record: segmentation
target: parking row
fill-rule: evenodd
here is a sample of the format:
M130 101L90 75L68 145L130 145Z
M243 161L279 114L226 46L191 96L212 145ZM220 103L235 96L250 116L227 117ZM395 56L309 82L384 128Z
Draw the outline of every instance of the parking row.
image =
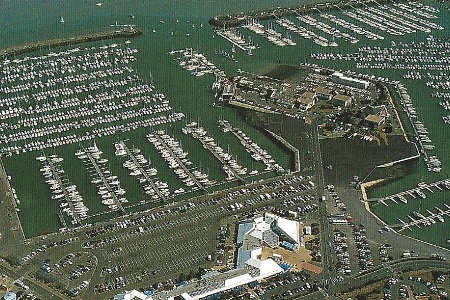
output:
M161 236L153 237L150 239L143 241L138 241L131 243L125 243L122 245L113 246L112 251L108 251L107 253L104 253L104 257L109 260L117 259L117 257L128 256L131 254L141 251L148 248L156 247L168 244L172 244L178 240L184 240L200 236L201 236L207 231L207 227L212 223L210 222L204 222L202 226L185 228L178 230L172 234L168 235L162 234Z
M151 271L148 268L144 270L130 273L125 276L119 276L112 280L106 280L100 284L96 285L94 288L94 292L99 294L115 290L124 288L130 285L141 283L148 280L152 276L164 276L164 274L189 268L196 266L202 262L204 262L207 255L207 251L197 251L197 253L186 256L172 260L172 261L163 263L161 266Z
M109 267L103 267L100 277L105 277L115 273L122 273L126 272L130 270L137 269L148 266L153 265L159 262L169 261L183 256L183 254L189 253L197 250L204 249L207 244L208 244L208 240L204 238L199 238L194 240L190 240L184 243L179 244L175 247L168 245L168 248L159 248L152 251L148 251L139 255L133 256L123 260L115 266Z
M335 189L334 185L330 184L331 185L327 185L327 190L329 191L330 195L333 199L334 207L343 212L347 211L346 210L346 207L344 203L341 201L340 197L337 193Z
M181 226L187 224L198 222L199 223L205 219L216 215L224 210L224 207L217 206L213 208L199 212L194 213L194 209L190 210L190 213L194 216L184 216L178 219L172 219L159 223L155 223L150 226L139 226L137 229L127 233L123 233L113 236L97 240L88 241L83 246L86 248L97 248L112 244L119 240L124 241L133 238L133 234L137 234L152 233L160 230L172 228L176 226ZM279 190L249 197L247 196L244 201L231 203L225 208L230 212L234 212L239 209L243 209L254 206L262 202L269 201L278 198L297 196L298 190L292 186L285 186L284 188L280 188Z
M272 191L288 185L293 185L302 181L310 181L313 177L296 174L291 176L276 178L266 182L248 185L240 188L218 193L213 196L209 195L201 197L196 200L181 204L180 206L167 208L167 209L151 213L137 217L131 217L126 220L117 221L109 224L97 226L88 230L86 234L88 238L98 237L97 236L122 230L128 228L141 226L148 222L156 221L160 222L162 218L168 217L172 218L185 212L194 210L198 208L224 204L242 196L256 195L264 192L265 191Z
M32 251L27 255L20 259L22 264L28 263L31 260L38 255L47 251L47 250L55 247L67 245L76 242L78 239L78 237L72 237L70 238L69 238L47 244L43 244L33 251Z
M355 243L357 250L357 254L359 261L359 266L361 271L364 271L374 266L374 260L372 256L371 251L366 235L366 231L363 225L353 225L353 235Z
M168 220L167 221L146 226L141 226L135 230L129 232L125 232L111 236L89 241L84 243L82 247L89 248L99 248L111 245L112 244L120 242L125 242L131 239L139 238L143 238L143 235L155 234L162 231L168 230L172 230L177 227L185 226L194 222L202 222L206 219L211 217L216 216L217 213L214 209L209 211L200 212L192 216L184 216L180 218L176 219Z
M341 231L335 231L333 237L333 246L337 262L336 267L337 272L342 274L349 275L351 274L350 260L350 256L348 250L348 246L347 237L345 233Z

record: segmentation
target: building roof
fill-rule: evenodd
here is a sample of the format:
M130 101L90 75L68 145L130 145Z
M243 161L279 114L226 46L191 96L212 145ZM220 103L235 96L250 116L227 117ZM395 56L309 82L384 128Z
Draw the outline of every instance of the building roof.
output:
M378 124L382 122L384 119L385 118L377 115L369 114L365 119L366 121Z
M255 259L259 259L258 258L262 253L262 247L258 248L257 248L251 251L251 258Z
M360 79L347 76L340 72L336 72L332 74L332 76L337 77L338 77L343 80L357 83L364 84L362 85L366 86L370 85L370 82L365 80L362 80Z
M262 216L254 219L253 228L249 231L248 232L249 235L258 239L263 240L263 233L271 230L270 223L267 223Z
M251 258L245 262L246 265L259 269L261 266L261 261L257 259L253 258Z
M274 260L270 259L266 259L260 262L260 273L259 277L265 278L266 277L272 276L281 272L283 272L283 270Z
M245 234L251 230L253 226L253 222L245 222L247 223L243 223L239 224L238 228L237 239L237 244L242 243L243 243L244 238Z
M305 92L298 98L298 102L303 103L309 105L314 103L314 100L315 94L311 92Z
M352 98L349 96L341 94L338 94L334 96L333 99L334 100L346 102L349 101L351 102Z
M240 247L239 249L238 247L237 261L236 266L237 268L241 268L245 266L245 262L249 259L251 258L251 250L245 250L244 247Z
M274 261L270 257L261 261L262 247L257 247L250 251L245 250L244 245L238 249L238 258L237 260L238 268L225 272L214 272L214 274L208 277L204 276L200 280L189 282L185 285L176 287L175 289L162 296L164 297L181 295L184 299L195 300L202 299L208 296L269 277L285 271ZM299 234L299 223L279 217L275 215L266 213L265 215L255 218L253 223L242 223L238 231L245 232L244 236L250 236L254 235L263 238L265 234L272 234L276 236L278 246L278 235L272 230L272 226L278 226L274 223L279 223L283 232L287 231L286 235L293 236L292 226L296 228L298 236ZM252 225L252 228L247 232L248 225ZM160 295L155 295L154 298L160 299ZM294 236L294 239L299 239Z
M252 258L248 260L254 265L258 265L257 269L259 269L258 275L254 274L252 277L252 272L247 272L243 274L232 276L222 281L220 285L212 285L208 287L210 288L204 286L200 287L196 286L196 290L189 292L185 292L181 294L184 299L196 300L201 299L214 294L250 283L283 272L283 269L276 264L272 259L267 259L263 261L256 260ZM227 273L223 273L219 276L225 275ZM176 294L176 290L172 292ZM235 272L235 270L231 270L233 271L228 272Z
M372 114L374 114L378 115L382 117L385 117L389 115L388 111L385 105L380 105L372 108Z
M329 96L331 96L331 90L328 89L322 86L318 86L315 90L316 93L319 94Z
M248 274L245 274L235 277L225 280L225 288L232 288L246 283L252 281L252 279L251 275L247 273Z
M114 297L114 300L137 300L135 299L144 300L152 300L152 297L148 296L143 293L136 290L131 290L133 291L127 291L123 294L119 294Z
M186 300L191 300L195 298L193 298L187 293L184 293L180 295Z
M3 299L8 300L16 300L16 294L12 292L8 292L8 293L5 294L7 295L4 295Z
M300 226L299 222L280 217L273 214L267 213L266 214L267 218L271 218L276 221L276 227L280 230L296 243L300 243Z

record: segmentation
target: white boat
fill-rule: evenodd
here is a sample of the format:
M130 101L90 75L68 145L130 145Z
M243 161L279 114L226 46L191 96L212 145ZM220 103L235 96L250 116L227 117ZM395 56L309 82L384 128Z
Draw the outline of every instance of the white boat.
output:
M179 189L175 190L174 193L176 194L180 194L186 191L182 188Z

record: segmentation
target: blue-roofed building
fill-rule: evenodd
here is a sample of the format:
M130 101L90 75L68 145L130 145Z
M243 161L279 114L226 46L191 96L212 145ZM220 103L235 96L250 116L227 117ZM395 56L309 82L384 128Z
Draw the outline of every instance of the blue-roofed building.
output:
M243 243L245 234L251 230L253 226L254 222L248 222L244 223L240 223L238 227L238 230L236 244L240 245L241 244Z
M236 267L238 268L242 268L245 266L245 262L251 258L251 250L245 250L244 247L240 247L239 249L238 247L238 253Z
M16 294L12 292L8 292L3 298L5 300L16 300L17 298Z
M297 251L298 249L298 244L288 243L290 242L284 241L281 244L281 246L291 251Z

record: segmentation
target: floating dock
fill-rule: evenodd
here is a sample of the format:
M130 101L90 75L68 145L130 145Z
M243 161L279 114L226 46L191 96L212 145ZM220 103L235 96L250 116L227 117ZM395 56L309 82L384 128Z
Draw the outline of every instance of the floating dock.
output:
M398 200L402 203L407 203L407 197L411 197L415 199L415 198L419 197L424 199L426 196L423 191L432 192L436 189L439 191L446 190L450 190L450 179L446 179L431 183L425 184L420 184L416 187L396 194L391 195L381 198L368 199L367 202L379 202L388 207L387 201L391 201L398 205Z
M167 152L171 154L171 158L172 156L176 161L180 167L188 176L195 184L197 187L204 191L206 191L205 187L198 180L186 166L182 161L172 150L167 144L161 137L159 134L155 134L155 136L157 140L164 148Z
M232 44L248 54L248 55L252 55L252 50L256 49L256 47L252 45L241 37L236 36L235 34L229 31L225 30L216 30L215 33Z
M157 186L153 181L149 175L146 170L143 169L142 165L138 162L136 158L123 141L118 142L123 148L126 152L128 156L132 161L141 173L145 178L152 188L160 198L164 200L165 198Z
M445 221L444 217L450 217L450 206L445 203L443 208L436 207L434 208L438 211L435 213L429 210L427 210L428 215L424 215L419 212L413 212L414 217L410 216L408 221L404 221L400 219L398 219L400 223L389 227L396 228L401 228L396 231L400 232L406 229L412 230L411 227L415 227L420 228L424 226L430 226L436 223L436 220L442 223L446 222Z
M103 185L105 186L112 197L114 201L114 204L124 213L126 212L125 211L122 205L115 192L112 188L102 171L99 167L92 154L83 147L82 149L86 152L87 157L95 171L97 175L101 180Z
M45 156L47 162L51 170L53 175L52 176L58 183L59 188L61 189L64 195L64 199L68 204L73 215L73 217L77 224L81 224L81 221L69 196L69 192L67 190L62 178L61 179L60 173L56 167L55 166L53 162L49 157ZM67 228L67 225L61 211L59 211L58 215L63 226Z

